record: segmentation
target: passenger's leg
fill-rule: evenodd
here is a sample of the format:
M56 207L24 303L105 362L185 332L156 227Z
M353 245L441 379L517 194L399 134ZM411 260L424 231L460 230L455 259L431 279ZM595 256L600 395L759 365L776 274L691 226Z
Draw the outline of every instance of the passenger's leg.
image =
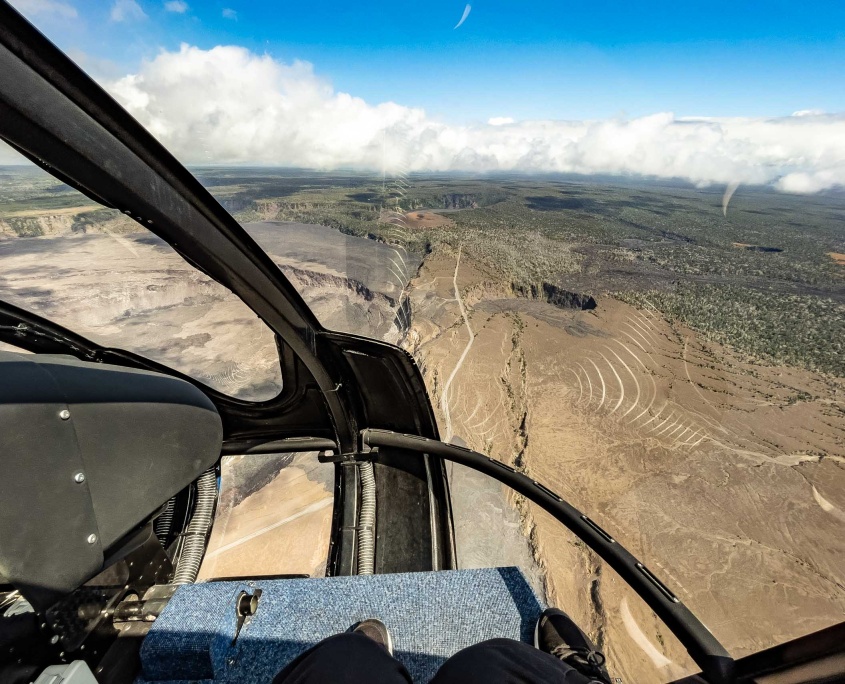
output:
M528 644L508 639L493 639L472 646L462 650L447 660L433 679L430 684L587 684L593 680L558 658Z
M390 655L384 647L361 633L343 633L324 640L297 658L282 670L273 680L273 684L323 684L329 682L333 684L371 684L375 682L387 684L411 684L412 680L404 666Z

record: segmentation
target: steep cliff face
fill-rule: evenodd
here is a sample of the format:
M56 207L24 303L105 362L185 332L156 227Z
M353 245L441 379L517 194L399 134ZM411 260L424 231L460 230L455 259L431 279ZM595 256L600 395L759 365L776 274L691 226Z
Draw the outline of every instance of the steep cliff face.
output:
M122 234L143 230L140 226L131 219L114 210L96 209L89 211L77 207L52 213L31 216L25 213L8 215L0 219L0 235L8 237L36 237L108 232Z
M237 197L222 197L218 199L222 206L235 216L241 223L278 220L287 221L319 222L325 225L343 215L353 219L372 221L377 220L381 205L374 202L365 207L358 206L347 213L339 212L336 203L325 201L286 201L279 199L252 199ZM333 225L336 230L341 225Z
M35 237L47 235L56 235L73 233L74 217L66 215L43 215L35 217L9 217L0 223L0 231L9 236L24 237Z
M466 283L462 291L465 302L472 306L481 302L501 299L520 298L549 304L563 310L577 310L586 311L595 309L597 305L595 298L590 295L567 290L556 285L546 282L528 285L514 282L509 283L487 277L483 277L473 282Z
M251 199L235 198L224 198L218 198L218 202L229 212L232 213L241 212L247 210L258 210L258 203Z
M374 302L386 308L391 309L395 308L396 302L393 298L383 293L373 291L364 283L355 279L339 275L286 265L281 265L281 269L285 274L297 287L300 292L306 292L312 288L321 290L334 289L346 290L353 296L367 302Z
M322 324L328 328L375 338L394 343L398 341L407 327L407 314L403 315L403 307L392 297L374 290L359 280L328 272L281 264L282 270L315 313Z
M516 296L543 301L559 308L566 309L591 310L596 308L596 300L592 296L569 291L548 282L544 282L539 285L533 284L528 286L513 284L512 289Z
M458 209L477 208L478 206L477 196L470 194L446 194L441 197L442 204L442 208L447 209Z
M349 236L325 226L291 222L268 221L243 224L246 230L279 266L315 312L322 323L332 329L371 337L395 343L407 328L408 313L403 302L405 286L415 273L421 257L412 252L361 237Z
M223 207L241 221L254 221L258 220L263 221L275 219L288 205L276 200L258 200L246 199L234 197L235 198L221 198L218 200Z

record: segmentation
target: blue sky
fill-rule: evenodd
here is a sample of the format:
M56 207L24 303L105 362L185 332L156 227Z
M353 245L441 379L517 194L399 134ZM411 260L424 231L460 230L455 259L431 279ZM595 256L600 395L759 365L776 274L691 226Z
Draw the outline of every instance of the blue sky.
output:
M16 4L61 47L103 79L137 71L140 62L185 42L206 49L218 45L239 45L282 61L306 60L337 89L363 98L370 103L389 101L425 108L428 115L451 124L485 121L491 117L577 119L643 115L671 110L678 116L784 116L803 109L845 112L845 2L814 3L780 2L618 2L607 0L588 2L509 2L476 0L464 25L454 30L466 2L437 0L388 2L270 2L263 0L185 1L185 12L167 11L165 1L119 0L118 5L104 0L17 0Z

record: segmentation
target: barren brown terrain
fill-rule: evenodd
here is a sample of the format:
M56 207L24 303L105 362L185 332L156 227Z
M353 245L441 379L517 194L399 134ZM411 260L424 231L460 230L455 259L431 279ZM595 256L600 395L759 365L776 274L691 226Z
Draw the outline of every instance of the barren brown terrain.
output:
M430 210L421 209L412 211L404 212L389 211L385 210L381 212L379 220L384 223L393 225L401 229L411 229L415 230L454 227L454 220Z
M275 397L283 383L272 333L243 303L222 286L194 269L164 242L120 218L98 224L96 232L72 233L69 214L51 214L31 219L54 232L34 237L13 237L0 241L0 298L46 317L102 345L135 351L199 379L217 389L243 398L260 400ZM326 227L276 222L249 224L247 228L286 273L326 327L398 341L396 311L403 284L415 267L406 256L385 245L344 235Z
M212 533L200 573L200 579L260 576L286 574L324 575L328 554L333 498L333 471L332 466L318 463L316 453L303 453L294 455L225 456L221 465L222 483Z
M742 655L841 621L845 612L845 542L840 529L845 517L845 393L842 381L792 368L755 365L648 310L643 310L603 297L594 311L564 310L541 301L518 298L482 267L444 249L429 256L410 287L413 321L406 343L424 369L446 439L457 435L471 446L512 464L554 489L605 527L669 585L735 655ZM626 681L664 681L695 668L668 631L621 580L576 538L532 504L516 500L537 561L545 571L547 598L586 624L608 654L612 672Z
M431 211L424 210L420 211L411 211L404 214L406 224L409 228L422 229L428 228L447 227L454 225L454 222L449 218Z
M21 237L0 241L0 296L3 300L40 314L104 346L122 348L142 354L195 377L220 390L246 398L267 399L278 394L282 380L272 334L243 303L229 291L189 265L165 243L149 233L113 234L100 233Z

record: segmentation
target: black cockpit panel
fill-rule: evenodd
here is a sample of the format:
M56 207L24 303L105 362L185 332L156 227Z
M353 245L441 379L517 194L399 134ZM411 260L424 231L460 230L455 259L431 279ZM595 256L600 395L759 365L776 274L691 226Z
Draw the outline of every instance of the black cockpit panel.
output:
M0 578L20 589L36 607L49 605L99 572L112 547L154 514L158 508L218 460L222 441L221 420L213 404L199 389L184 381L157 373L81 361L70 357L0 353Z

